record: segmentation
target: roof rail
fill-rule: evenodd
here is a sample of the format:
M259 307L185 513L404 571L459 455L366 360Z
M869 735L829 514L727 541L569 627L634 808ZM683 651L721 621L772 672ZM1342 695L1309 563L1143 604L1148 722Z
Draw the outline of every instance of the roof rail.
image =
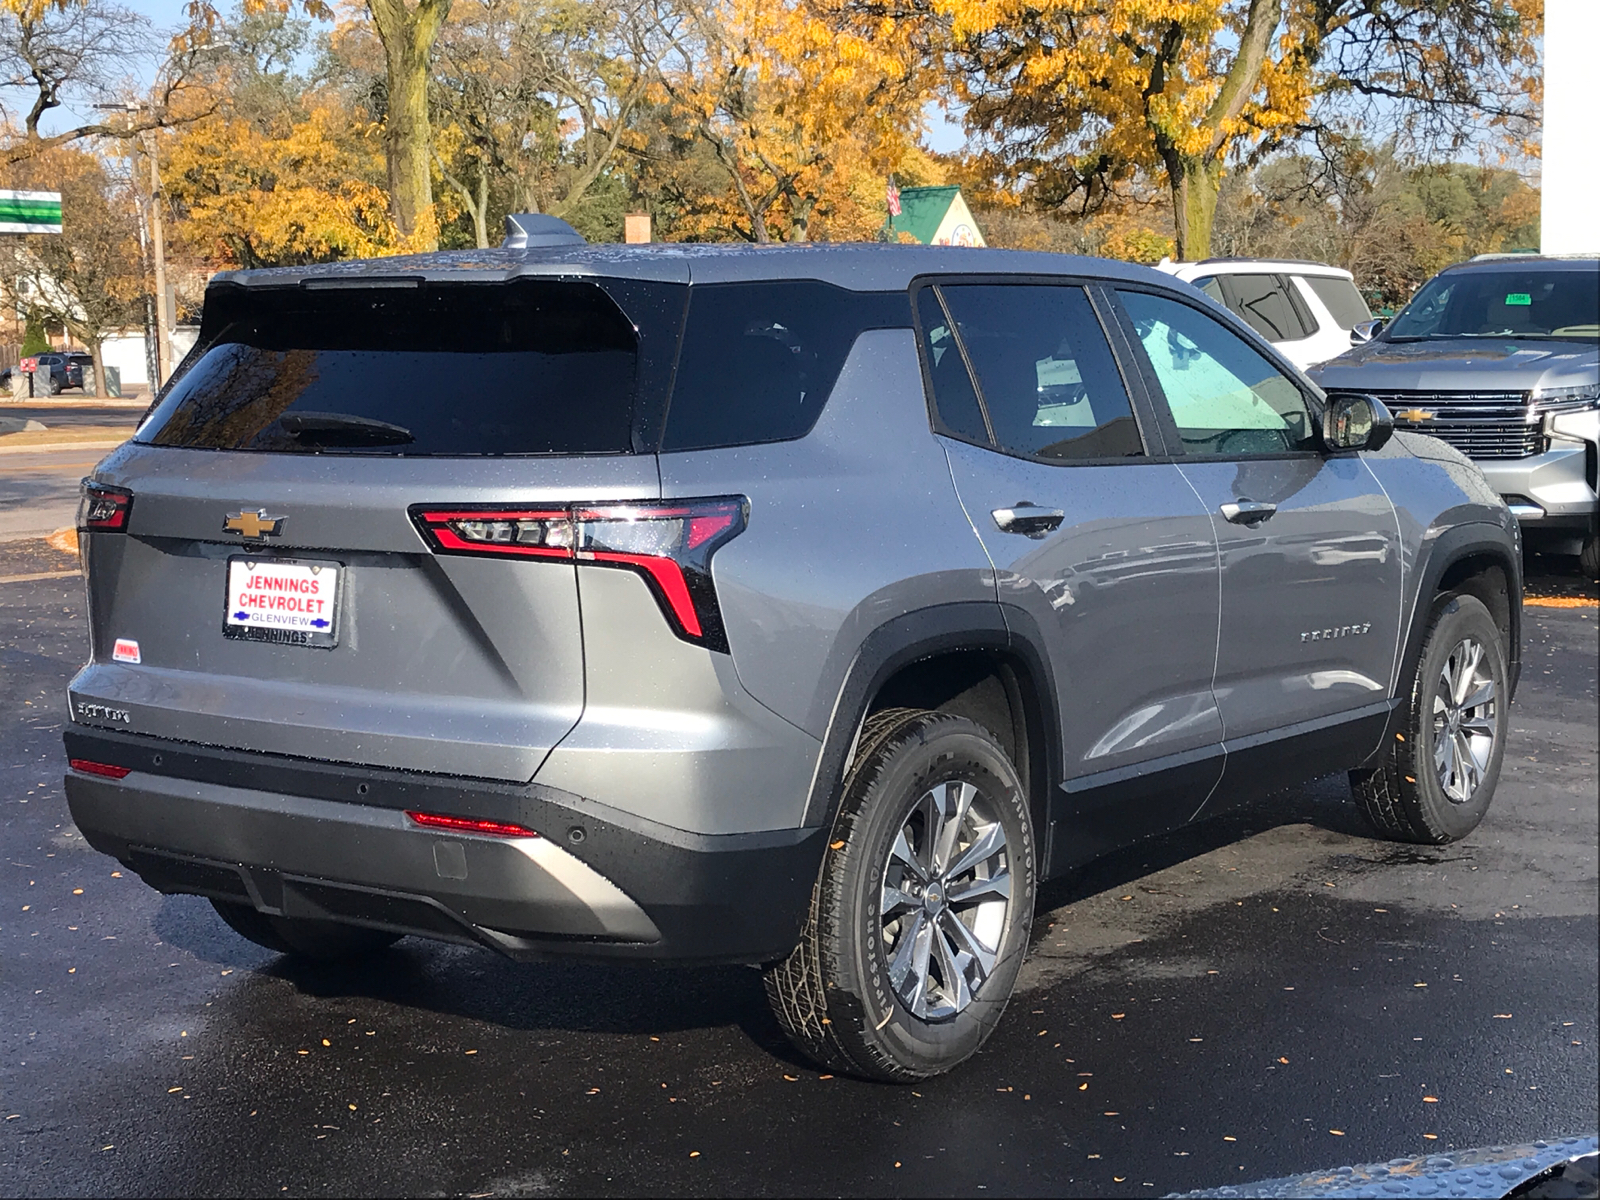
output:
M586 245L586 239L564 220L550 215L533 213L508 214L505 219L505 237L502 244L503 249L525 249L547 247Z

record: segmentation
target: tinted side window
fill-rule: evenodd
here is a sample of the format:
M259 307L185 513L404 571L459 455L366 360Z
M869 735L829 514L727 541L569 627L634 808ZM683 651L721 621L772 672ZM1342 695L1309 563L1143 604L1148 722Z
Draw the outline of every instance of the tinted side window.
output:
M792 440L806 435L816 422L859 332L873 328L905 328L912 322L906 293L857 293L813 280L694 285L661 448L665 451L717 448Z
M1304 276L1304 281L1327 308L1339 326L1346 331L1353 329L1356 324L1370 319L1372 315L1352 281L1339 277Z
M943 426L956 435L981 444L989 444L990 440L974 387L947 317L934 288L925 286L918 294L917 305L936 408Z
M941 290L975 370L981 397L998 445L1008 451L1042 458L1064 460L1142 455L1143 446L1122 381L1097 318L1082 288L1069 285L941 285Z
M1221 304L1226 306L1227 302L1219 280L1213 276L1202 276L1191 281L1193 285Z
M1284 281L1277 275L1241 274L1228 277L1234 300L1229 307L1267 340L1275 342L1297 340L1309 336L1312 331L1304 328L1286 290Z
M1265 358L1224 325L1196 309L1172 299L1143 292L1118 291L1162 389L1185 449L1191 453L1224 455L1234 457L1316 449L1313 416L1300 389Z
M636 374L636 337L633 327L603 291L588 283L532 281L504 285L442 284L390 288L286 289L215 297L219 315L206 349L172 381L136 439L162 446L289 453L353 453L399 455L505 455L617 453L631 449L630 422Z

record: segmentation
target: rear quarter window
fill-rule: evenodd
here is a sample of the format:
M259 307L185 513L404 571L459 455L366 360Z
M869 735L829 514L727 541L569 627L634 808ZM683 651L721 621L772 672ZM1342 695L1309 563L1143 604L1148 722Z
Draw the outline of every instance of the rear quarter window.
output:
M858 334L867 329L911 327L910 306L907 293L855 292L817 281L793 280L692 286L687 320L661 446L663 452L721 448L786 441L804 437L816 423Z
M288 289L217 296L206 348L174 382L139 431L136 440L160 446L266 452L462 456L621 453L631 449L630 426L636 377L637 340L634 328L605 292L591 283L524 281L508 284L438 284L381 288Z
M1371 313L1353 282L1341 277L1303 276L1303 280L1327 308L1330 314L1341 328L1348 331L1361 322L1371 319Z

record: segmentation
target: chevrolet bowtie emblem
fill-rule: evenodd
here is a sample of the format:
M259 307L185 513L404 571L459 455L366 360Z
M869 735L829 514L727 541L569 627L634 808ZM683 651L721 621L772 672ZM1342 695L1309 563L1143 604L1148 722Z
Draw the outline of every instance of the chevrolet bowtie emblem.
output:
M1420 423L1433 419L1436 415L1433 411L1420 408L1412 408L1396 413L1398 418L1411 423Z
M224 531L238 534L244 538L253 540L279 535L285 516L269 516L264 508L253 511L245 511L229 514L223 525Z

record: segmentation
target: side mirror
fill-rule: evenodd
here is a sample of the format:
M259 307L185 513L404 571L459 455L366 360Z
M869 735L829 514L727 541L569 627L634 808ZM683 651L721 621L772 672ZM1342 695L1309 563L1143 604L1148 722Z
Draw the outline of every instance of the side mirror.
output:
M1351 329L1349 339L1352 346L1361 345L1371 340L1385 326L1386 321L1379 317L1359 322Z
M1323 417L1322 437L1325 447L1333 452L1376 451L1388 442L1394 430L1393 417L1382 402L1374 396L1359 394L1330 395Z

